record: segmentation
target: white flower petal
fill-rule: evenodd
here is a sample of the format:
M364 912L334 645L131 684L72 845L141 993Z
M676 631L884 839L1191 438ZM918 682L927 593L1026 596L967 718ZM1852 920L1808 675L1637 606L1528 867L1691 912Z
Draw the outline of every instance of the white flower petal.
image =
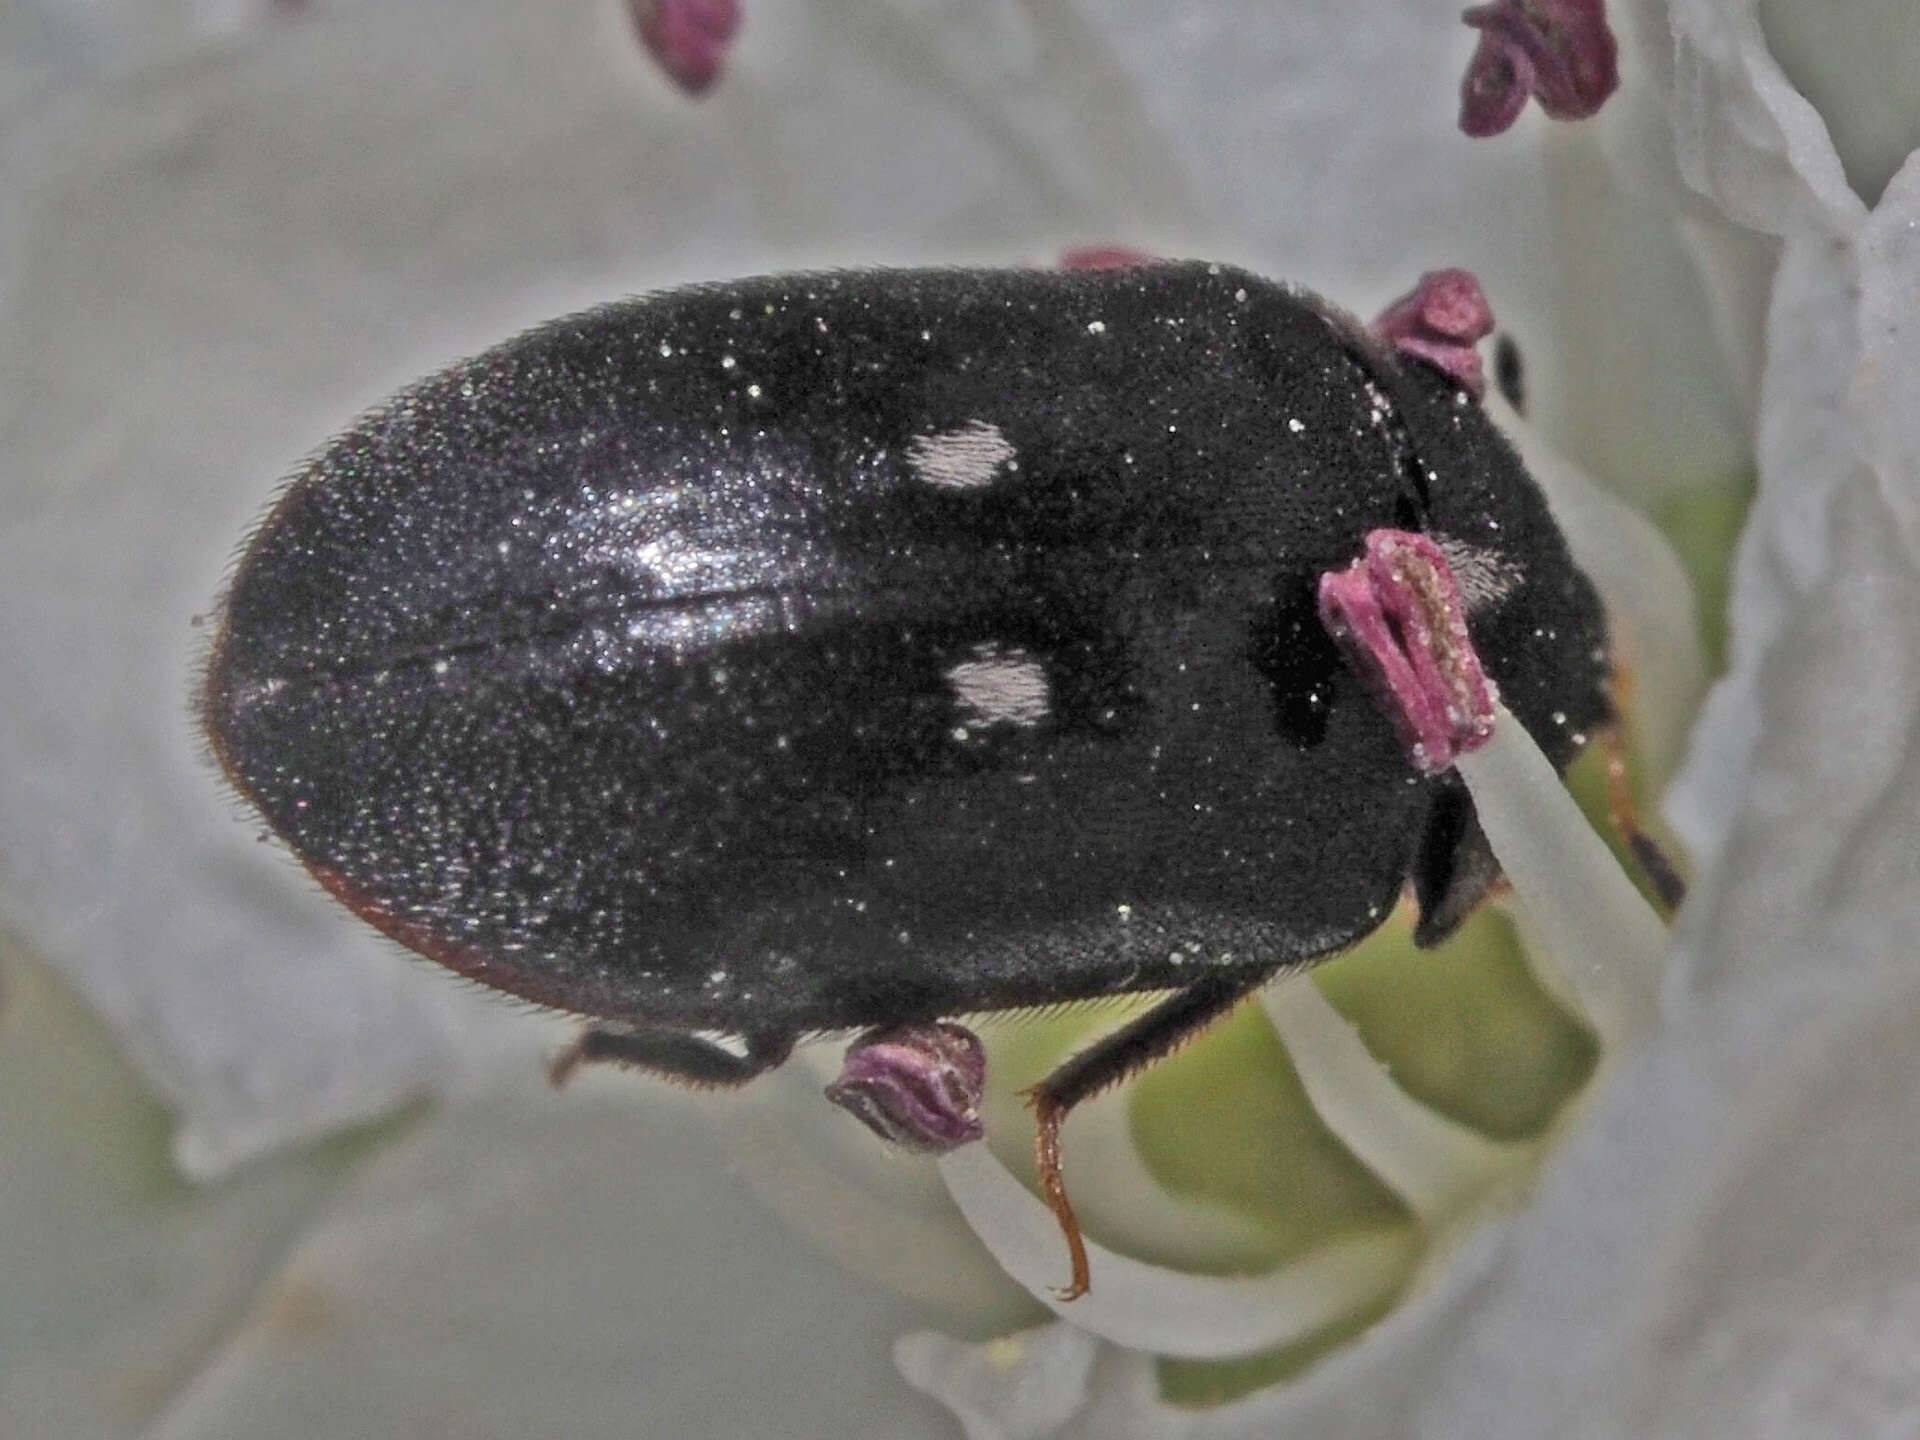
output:
M1776 275L1769 319L1769 365L1763 383L1760 447L1760 486L1741 541L1729 603L1731 638L1729 670L1710 693L1694 732L1690 754L1664 803L1700 868L1712 868L1744 789L1758 728L1760 669L1796 598L1817 582L1829 562L1827 512L1835 490L1853 471L1857 461L1847 396L1859 363L1858 337L1849 294L1859 282L1850 248L1825 238L1794 240L1785 245Z
M394 1435L653 1437L776 1435L841 1440L851 1433L948 1440L951 1424L901 1385L887 1358L889 1336L924 1323L924 1313L803 1246L725 1178L709 1140L725 1104L644 1091L618 1075L555 1095L535 1073L446 1106L379 1149L311 1222L245 1311L145 1435L155 1440L294 1434L309 1440Z
M1615 1409L1643 1435L1699 1435L1709 1431L1785 1439L1818 1434L1889 1437L1910 1434L1920 1405L1920 1265L1920 1165L1914 1142L1914 1036L1920 1033L1920 990L1911 974L1884 973L1832 1024L1800 1037L1760 1082L1726 1140L1712 1193L1674 1227L1689 1263L1667 1277L1622 1369L1638 1382L1634 1393L1615 1396Z
M1138 1261L1088 1240L1093 1277L1092 1291L1071 1302L1059 1302L1052 1287L1066 1282L1067 1250L1054 1216L982 1145L972 1145L942 1158L941 1172L967 1220L1011 1276L1075 1326L1123 1346L1169 1356L1216 1358L1249 1353L1308 1337L1393 1293L1408 1277L1420 1243L1411 1230L1397 1229L1330 1242L1265 1274L1245 1277L1215 1277L1190 1274Z
M1879 202L1885 185L1913 149L1920 146L1920 113L1912 104L1912 79L1920 70L1920 22L1908 0L1854 0L1842 5L1806 6L1790 0L1758 0L1759 17L1771 51L1795 87L1818 110L1838 152L1850 184L1869 206Z
M1669 8L1674 45L1674 136L1680 173L1696 190L1718 203L1735 223L1769 234L1840 230L1856 222L1865 209L1848 185L1821 118L1780 69L1766 45L1754 0L1673 0Z
M1453 8L1406 5L1395 0L1354 0L1337 11L1239 0L1188 7L1130 0L1105 0L1093 8L1153 121L1169 137L1192 191L1193 215L1173 217L1177 235L1224 238L1287 264L1287 274L1368 313L1405 290L1422 270L1457 264L1494 278L1500 304L1539 315L1550 314L1560 272L1546 225L1486 223L1489 216L1545 216L1551 188L1536 146L1473 144L1457 130L1458 81L1475 42Z
M1774 260L1772 244L1725 224L1718 210L1685 186L1676 163L1672 137L1674 42L1666 0L1610 0L1606 14L1620 47L1621 89L1591 121L1548 128L1538 139L1554 182L1552 223L1558 230L1559 287L1543 315L1509 314L1498 290L1493 294L1504 323L1518 320L1529 363L1544 348L1548 375L1556 379L1530 411L1559 447L1617 492L1651 507L1668 495L1741 477L1750 469L1766 292Z
M7 21L10 41L23 46L63 82L70 83L90 75L181 61L232 43L267 24L292 18L287 8L273 0L21 0L11 8Z
M1733 645L1729 673L1707 701L1692 754L1668 802L1674 820L1702 865L1713 862L1747 779L1761 667L1792 607L1829 569L1827 518L1836 488L1854 473L1865 429L1910 422L1912 401L1899 399L1898 378L1910 373L1913 344L1897 321L1909 295L1911 267L1898 256L1909 235L1912 183L1893 184L1870 219L1849 189L1818 114L1792 89L1767 50L1751 3L1717 8L1692 1L1674 7L1675 34L1682 53L1692 56L1700 86L1677 95L1683 159L1697 153L1688 178L1739 221L1786 238L1767 322L1769 368L1763 383L1759 489L1743 542L1732 595ZM1898 467L1898 448L1876 434L1875 450ZM1708 136L1689 151L1688 136Z
M968 1440L1038 1440L1057 1434L1087 1402L1089 1379L1102 1342L1062 1321L981 1344L973 1344L926 1331L903 1337L894 1345L894 1363L907 1383L945 1404L960 1421Z
M174 1175L165 1150L166 1116L116 1053L111 1035L46 971L0 939L0 1195L0 1414L9 1440L62 1440L138 1435L195 1371L321 1203L341 1182L352 1144L314 1149L264 1162L220 1187L196 1187Z

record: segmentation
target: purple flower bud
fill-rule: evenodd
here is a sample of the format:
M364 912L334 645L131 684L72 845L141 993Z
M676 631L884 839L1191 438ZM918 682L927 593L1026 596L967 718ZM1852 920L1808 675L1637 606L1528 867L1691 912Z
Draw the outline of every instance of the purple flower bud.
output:
M741 21L739 0L630 0L631 12L643 45L668 76L684 91L693 95L703 94L716 81Z
M1477 398L1484 396L1485 382L1481 358L1474 346L1494 329L1492 311L1476 278L1463 269L1446 269L1424 273L1413 290L1385 308L1369 327L1378 338L1398 351L1417 357L1441 369Z
M1318 602L1322 623L1359 669L1409 748L1411 761L1425 774L1439 774L1452 766L1459 755L1481 747L1492 734L1496 690L1485 674L1469 634L1459 590L1445 555L1431 537L1411 532L1379 528L1366 535L1364 556L1343 571L1327 571L1319 581Z
M1562 120L1584 119L1596 113L1618 85L1617 46L1605 19L1604 0L1493 0L1464 11L1463 20L1480 31L1480 41L1462 82L1460 127L1469 137L1482 138L1503 132L1514 122L1531 94L1550 117Z
M868 1033L849 1046L840 1076L825 1088L827 1098L853 1114L884 1140L921 1152L940 1154L981 1138L985 1130L979 1112L985 1077L985 1051L979 1039L965 1027L947 1022L886 1028Z

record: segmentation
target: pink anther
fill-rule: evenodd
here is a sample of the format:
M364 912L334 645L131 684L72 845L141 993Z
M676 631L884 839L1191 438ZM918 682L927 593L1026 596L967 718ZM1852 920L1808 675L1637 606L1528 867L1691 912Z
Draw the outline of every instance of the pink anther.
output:
M1454 378L1455 383L1479 399L1485 392L1484 369L1476 345L1495 328L1492 310L1476 277L1465 269L1451 268L1423 273L1413 290L1388 305L1369 326L1373 333L1396 350L1428 362Z
M921 1152L942 1153L981 1138L984 1132L980 1109L986 1069L983 1045L969 1029L950 1022L896 1026L867 1034L848 1047L840 1075L824 1089L828 1099L852 1113L884 1140Z
M1480 31L1480 41L1462 82L1459 126L1470 137L1483 138L1501 133L1514 123L1529 97L1537 98L1543 110L1555 120L1578 120L1594 115L1618 86L1617 45L1605 18L1604 0L1497 0L1465 10L1462 20Z
M1428 775L1446 771L1460 755L1481 747L1492 734L1497 690L1484 672L1470 636L1457 584L1441 549L1424 534L1380 528L1365 536L1365 554L1345 569L1322 574L1317 602L1322 623L1359 670L1400 733L1415 767Z
M634 22L644 47L674 83L690 95L701 95L716 82L741 22L740 0L629 0Z

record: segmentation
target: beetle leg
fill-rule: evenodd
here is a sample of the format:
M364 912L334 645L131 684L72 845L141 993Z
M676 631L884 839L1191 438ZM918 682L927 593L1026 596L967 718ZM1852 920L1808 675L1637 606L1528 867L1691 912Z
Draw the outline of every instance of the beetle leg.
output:
M1670 913L1677 910L1686 897L1687 884L1675 863L1641 825L1629 781L1627 715L1634 711L1638 677L1631 664L1616 653L1611 674L1611 718L1601 725L1597 734L1605 760L1610 817L1661 903Z
M1435 786L1434 800L1410 875L1419 912L1412 938L1422 948L1440 945L1456 931L1486 897L1505 882L1503 874L1480 825L1470 797L1456 780Z
M1626 738L1622 721L1614 720L1601 727L1598 737L1604 753L1610 816L1662 905L1670 913L1678 909L1685 899L1687 886L1676 865L1661 846L1642 826L1629 782Z
M607 1062L644 1069L698 1088L734 1088L785 1061L797 1038L796 1032L780 1030L754 1031L745 1033L745 1054L737 1054L710 1040L689 1032L655 1029L615 1029L590 1026L549 1065L549 1078L556 1087L565 1083L581 1064Z
M1071 1057L1026 1094L1035 1112L1038 1173L1044 1199L1062 1227L1072 1266L1070 1286L1056 1293L1062 1301L1075 1299L1089 1290L1089 1265L1082 1233L1064 1185L1060 1131L1067 1114L1077 1105L1175 1050L1269 980L1279 966L1251 972L1240 970L1210 976L1164 999L1160 1004Z

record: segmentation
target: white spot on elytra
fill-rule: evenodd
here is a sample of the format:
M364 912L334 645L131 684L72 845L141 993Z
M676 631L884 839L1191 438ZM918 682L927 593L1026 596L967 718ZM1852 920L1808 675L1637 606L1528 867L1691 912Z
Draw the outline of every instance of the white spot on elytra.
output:
M991 485L1003 465L1010 465L1018 452L996 425L976 419L954 430L913 436L906 448L906 459L918 480L943 489L972 490Z
M1431 537L1452 570L1465 608L1469 614L1477 613L1505 601L1525 580L1524 568L1499 551L1474 545L1450 536L1436 534Z
M946 678L969 727L1005 723L1028 729L1044 722L1051 708L1050 686L1043 665L1024 649L984 645L975 647L971 657L949 668Z
M1299 434L1304 432L1306 428L1304 422L1297 418L1290 418L1287 423L1290 431L1295 434Z
M1393 403L1372 380L1368 379L1362 383L1370 401L1370 423L1377 430L1381 429L1389 417L1395 414Z

